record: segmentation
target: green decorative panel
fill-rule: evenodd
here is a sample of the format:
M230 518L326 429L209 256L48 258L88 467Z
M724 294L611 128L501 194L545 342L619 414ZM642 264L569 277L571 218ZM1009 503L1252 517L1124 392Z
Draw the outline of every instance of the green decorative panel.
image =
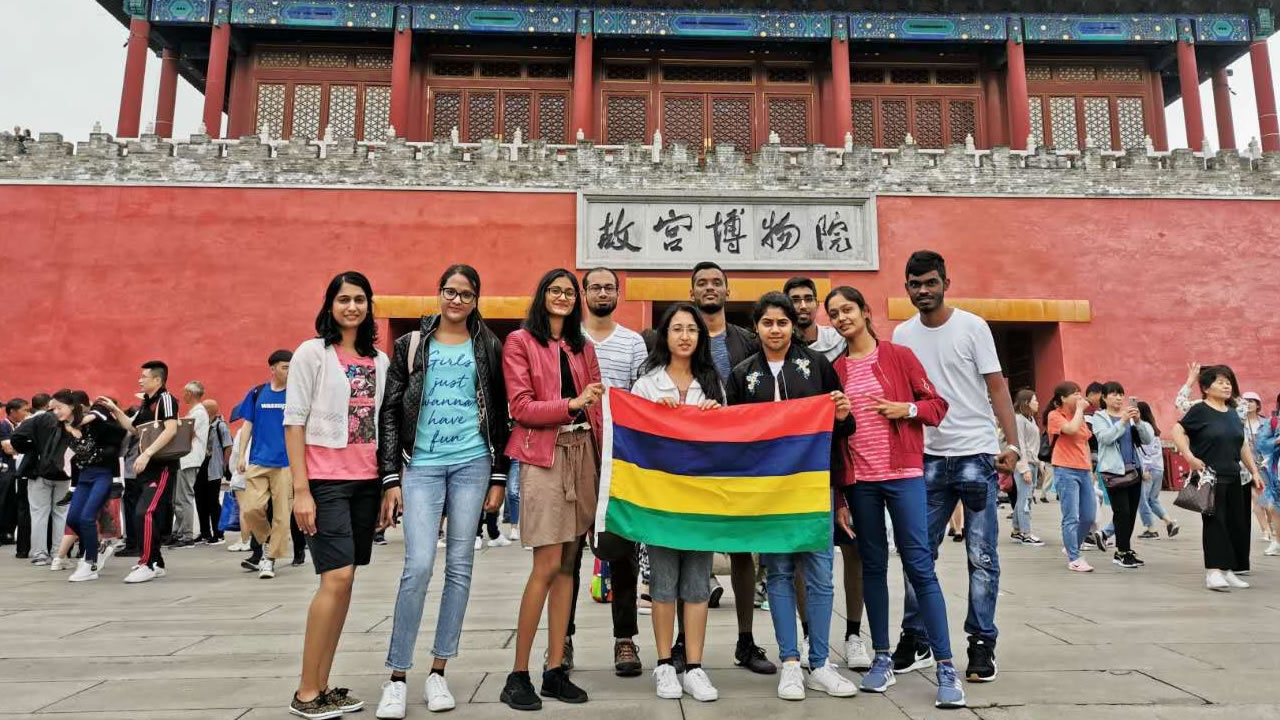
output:
M396 3L381 2L334 0L232 0L231 22L235 25L331 28L353 28L387 30L394 29Z
M1028 15L1023 17L1023 34L1027 42L1051 43L1056 42L1106 43L1162 43L1173 42L1177 39L1175 18L1171 16L1155 15Z
M414 30L451 32L455 31L481 33L570 34L575 30L575 11L571 8L551 6L498 6L476 5L418 4L413 6L413 26Z
M1006 37L1006 21L1003 15L934 15L886 13L862 13L849 15L849 33L851 39L860 40L921 41L1004 41Z
M733 39L754 38L803 39L830 38L832 34L832 17L826 14L791 12L706 12L679 10L666 11L608 8L595 10L594 33L601 36L661 36Z
M122 10L131 17L144 19L148 17L148 0L123 0Z
M208 24L212 15L213 0L152 0L150 14L150 21L157 24L175 24L179 25L200 24Z
M1231 15L1216 14L1194 16L1197 42L1203 44L1243 43L1251 40L1250 24L1248 16L1240 15Z

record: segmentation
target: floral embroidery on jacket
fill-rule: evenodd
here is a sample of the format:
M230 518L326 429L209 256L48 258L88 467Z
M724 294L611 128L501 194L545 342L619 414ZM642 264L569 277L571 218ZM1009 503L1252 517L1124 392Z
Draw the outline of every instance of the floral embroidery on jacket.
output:
M793 363L806 380L810 378L810 360L807 358L793 358Z
M747 383L747 390L754 394L759 384L762 374L760 371L753 371L747 375L746 379Z

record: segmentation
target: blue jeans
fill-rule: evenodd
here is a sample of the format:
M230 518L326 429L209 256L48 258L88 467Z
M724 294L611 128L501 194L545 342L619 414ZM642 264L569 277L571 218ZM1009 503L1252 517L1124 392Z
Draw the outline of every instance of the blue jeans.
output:
M1030 506L1033 492L1038 480L1038 463L1029 460L1028 465L1031 477L1029 481L1020 473L1015 473L1014 479L1017 484L1017 501L1014 508L1014 529L1025 534L1031 534L1032 527L1031 522L1031 511Z
M87 467L80 471L77 486L72 496L66 522L78 536L84 553L84 559L91 564L97 562L98 558L99 541L97 525L98 516L109 497L114 475L110 470L99 467Z
M503 517L504 522L518 527L520 506L520 494L519 461L512 459L510 464L506 489Z
M1081 542L1084 535L1090 531L1096 520L1096 499L1092 472L1085 470L1054 466L1062 517L1061 524L1062 540L1070 562L1079 559Z
M403 527L405 542L405 561L395 605L391 639L386 665L391 670L408 671L411 667L428 587L432 574L442 513L446 504L448 517L446 541L445 579L432 654L442 659L456 656L472 578L475 533L488 489L491 465L487 455L470 462L447 466L409 467L405 469L402 484L404 506Z
M812 668L820 668L826 664L829 652L829 639L833 605L834 590L832 582L834 553L832 545L821 551L781 554L761 554L761 563L767 568L766 583L771 615L781 660L800 659L798 631L796 626L797 608L794 586L794 577L797 566L802 567L806 594L806 620L809 626L810 653L809 658Z
M874 651L888 653L891 649L889 631L889 597L887 583L889 553L885 515L886 509L892 521L892 529L906 578L915 591L936 660L947 660L952 657L945 601L936 575L928 538L925 481L922 477L895 480L856 483L847 492L863 565L863 594L869 619Z
M1163 477L1163 469L1158 473L1148 473L1148 477L1142 481L1142 490L1140 498L1139 512L1143 525L1148 528L1152 527L1156 518L1166 521L1169 519L1168 514L1163 507L1160 501L1160 495Z
M996 506L998 482L993 456L988 454L950 457L927 455L923 458L927 495L929 541L935 562L949 519L958 501L963 505L969 581L967 614L964 629L969 636L981 638L994 646L998 633L994 620L999 587L1000 570L997 546L999 531ZM903 626L904 632L935 642L929 634L911 583L906 581Z

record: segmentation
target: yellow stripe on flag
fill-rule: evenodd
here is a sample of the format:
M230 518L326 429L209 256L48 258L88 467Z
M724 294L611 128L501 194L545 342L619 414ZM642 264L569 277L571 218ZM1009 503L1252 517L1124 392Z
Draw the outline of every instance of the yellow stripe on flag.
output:
M805 472L782 476L724 477L692 477L645 469L624 461L614 459L609 497L623 500L640 507L667 512L719 516L749 517L820 512L831 512L829 471Z

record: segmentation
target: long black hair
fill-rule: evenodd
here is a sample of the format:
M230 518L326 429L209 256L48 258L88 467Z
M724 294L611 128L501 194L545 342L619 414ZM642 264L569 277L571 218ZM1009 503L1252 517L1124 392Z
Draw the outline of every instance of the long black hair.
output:
M866 316L865 328L873 339L878 339L872 323L871 309L862 293L858 289L845 285L832 288L824 299L823 304L824 309L830 318L832 314L829 309L829 301L838 295L851 302L855 303Z
M72 412L71 425L77 427L82 423L85 408L81 404L75 390L67 389L61 389L52 394L52 399L70 407Z
M450 278L455 275L462 275L471 285L475 295L474 304L466 319L469 326L473 320L480 320L479 305L481 293L481 283L479 273L471 265L458 263L448 266L439 278L438 292L442 292Z
M568 316L564 318L561 336L574 353L581 353L586 342L582 330L582 292L576 277L568 269L558 268L547 272L540 280L534 293L527 316L522 325L538 342L547 347L551 340L550 323L550 314L546 307L546 294L553 281L562 277L568 278L575 293L573 308Z
M1053 392L1053 397L1049 404L1049 410L1057 409L1063 406L1063 400L1071 395L1081 391L1080 386L1073 381L1068 380L1061 383L1056 386ZM1048 418L1048 412L1046 411L1045 417Z
M668 342L668 334L675 315L680 312L686 312L693 318L698 330L698 340L690 360L692 375L701 388L705 397L724 404L725 400L720 378L711 354L709 331L701 315L691 302L677 302L666 309L655 327L656 336L654 346L641 368L641 375L656 369L668 366L671 361L671 354Z
M1155 436L1159 437L1161 433L1155 419L1154 414L1149 404L1144 401L1139 401L1137 405L1140 420L1149 424L1151 427Z
M322 306L316 317L315 328L318 337L322 338L326 347L340 343L342 338L341 328L333 317L332 306L343 284L347 283L357 286L366 294L368 301L368 313L357 329L355 345L358 355L365 357L376 357L377 328L374 316L374 297L370 282L363 274L356 271L345 271L333 277L326 290Z

